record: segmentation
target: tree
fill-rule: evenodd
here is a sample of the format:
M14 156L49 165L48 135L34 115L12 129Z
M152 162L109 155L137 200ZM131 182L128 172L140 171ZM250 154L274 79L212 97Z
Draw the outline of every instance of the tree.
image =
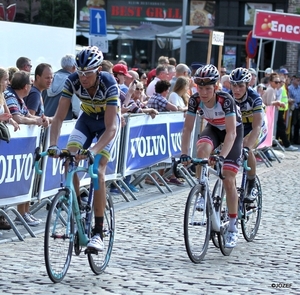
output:
M74 23L74 1L64 0L41 0L41 4L38 15L34 19L33 23L38 24L52 26L61 27L72 28Z

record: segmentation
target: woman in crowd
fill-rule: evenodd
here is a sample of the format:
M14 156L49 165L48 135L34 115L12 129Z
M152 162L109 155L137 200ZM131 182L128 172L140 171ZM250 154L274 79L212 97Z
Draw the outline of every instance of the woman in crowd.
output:
M3 93L6 89L8 85L9 79L9 75L7 70L3 68L0 68L0 121L4 121L9 123L14 126L14 131L18 131L16 130L20 129L18 123L14 120L13 119L11 114L6 104L6 101L4 97Z
M179 76L181 77L178 77L175 83L173 90L174 91L170 93L169 98L169 102L177 106L179 111L186 111L187 109L188 102L189 98L189 93L188 95L190 81L189 78L183 76Z
M14 126L14 131L18 131L19 127L18 123L13 120L10 112L6 104L6 101L3 94L7 87L9 78L9 75L7 70L3 68L0 68L0 121L3 122L8 122L12 125ZM7 221L3 215L1 215L0 218L0 230L10 230L11 228L10 224Z

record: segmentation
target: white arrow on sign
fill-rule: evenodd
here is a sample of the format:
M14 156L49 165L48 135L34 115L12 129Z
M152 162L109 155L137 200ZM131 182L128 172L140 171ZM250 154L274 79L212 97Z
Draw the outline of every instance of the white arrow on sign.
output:
M95 17L97 20L97 32L100 33L100 24L101 16L99 12L97 12L97 15L96 13Z

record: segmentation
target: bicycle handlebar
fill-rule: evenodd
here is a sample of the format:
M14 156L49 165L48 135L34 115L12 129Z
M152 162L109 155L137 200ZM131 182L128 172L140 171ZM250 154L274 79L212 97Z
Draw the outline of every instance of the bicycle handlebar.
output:
M39 168L39 163L40 159L48 155L48 151L40 152L40 148L38 146L35 150L34 155L34 167L37 174L41 175L43 171L40 169ZM95 179L98 178L98 174L97 174L93 172L94 166L94 155L90 152L88 151L87 155L87 159L89 160L88 172L91 178ZM63 159L69 159L74 162L75 156L76 155L72 155L67 149L62 149L59 155L58 154L58 158Z
M190 161L192 164L199 165L205 165L209 164L209 159L205 158L191 158ZM175 158L172 158L172 166L171 168L176 178L180 178L180 173L179 175L177 167L181 162L181 160L175 160ZM225 179L225 178L222 173L222 172L219 167L219 165L215 165L217 166L217 174L220 179ZM217 163L220 161L218 156L215 156L215 159Z

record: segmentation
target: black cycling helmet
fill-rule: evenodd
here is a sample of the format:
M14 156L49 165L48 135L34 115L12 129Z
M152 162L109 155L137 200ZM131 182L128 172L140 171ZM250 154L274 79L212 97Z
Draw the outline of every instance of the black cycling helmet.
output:
M216 83L219 79L219 73L217 69L214 65L210 64L198 68L194 76L194 82L198 85L202 86L216 84Z
M230 83L234 84L239 83L249 83L252 78L252 76L248 69L240 67L235 69L230 73L230 79L229 77Z
M92 47L90 46L81 50L76 56L76 66L77 70L84 71L91 70L89 69L94 69L100 66L103 60L103 55L101 51L95 46Z

